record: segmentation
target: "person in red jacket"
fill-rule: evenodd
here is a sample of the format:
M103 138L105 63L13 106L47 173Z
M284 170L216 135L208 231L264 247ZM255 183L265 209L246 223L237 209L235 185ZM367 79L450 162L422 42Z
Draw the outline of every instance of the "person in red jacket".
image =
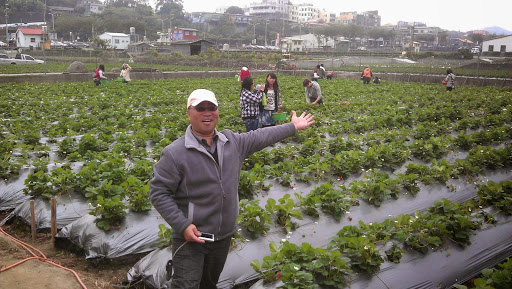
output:
M244 82L243 81L246 77L250 77L251 75L251 74L248 68L244 66L241 70L239 74L239 78L238 78L240 82Z
M365 68L361 75L361 79L363 80L363 84L369 84L373 75L369 67L365 67Z

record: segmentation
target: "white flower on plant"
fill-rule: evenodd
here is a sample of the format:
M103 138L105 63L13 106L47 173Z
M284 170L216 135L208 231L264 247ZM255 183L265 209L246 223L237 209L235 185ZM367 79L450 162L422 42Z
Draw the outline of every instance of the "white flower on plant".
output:
M299 270L301 268L297 266L294 266L294 267L295 270Z
M286 242L288 240L284 239L281 239L281 242Z

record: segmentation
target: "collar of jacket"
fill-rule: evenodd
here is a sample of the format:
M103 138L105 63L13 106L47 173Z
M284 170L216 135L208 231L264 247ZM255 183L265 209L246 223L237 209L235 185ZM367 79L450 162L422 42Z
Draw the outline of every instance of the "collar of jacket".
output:
M189 125L186 131L185 136L185 146L187 149L190 148L194 148L198 150L204 150L204 148L194 136L192 130L191 125ZM218 137L218 141L222 142L224 145L228 140L225 135L219 132L215 129L215 133Z

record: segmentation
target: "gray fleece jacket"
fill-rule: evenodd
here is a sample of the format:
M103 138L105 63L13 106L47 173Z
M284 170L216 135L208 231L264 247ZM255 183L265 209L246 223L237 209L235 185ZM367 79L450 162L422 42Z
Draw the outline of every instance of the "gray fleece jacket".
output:
M249 155L295 134L296 130L292 122L282 125L260 129L246 133L235 133L229 130L218 131L217 150L219 163L210 155L194 136L189 125L185 135L163 149L160 160L154 165L154 177L150 183L150 198L153 205L172 228L174 237L183 238L183 232L190 224L194 224L200 232L214 233L216 241L229 237L237 231L236 223L239 209L238 186L242 164L245 158Z

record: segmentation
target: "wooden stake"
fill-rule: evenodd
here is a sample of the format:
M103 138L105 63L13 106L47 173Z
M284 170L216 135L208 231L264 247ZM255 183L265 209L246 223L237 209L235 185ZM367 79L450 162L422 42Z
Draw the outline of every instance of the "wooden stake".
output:
M55 247L55 235L57 234L56 219L56 199L57 198L53 197L51 199L51 241L54 247Z
M34 200L32 200L30 201L30 205L31 223L31 229L32 241L35 241L36 236L36 232L35 215L35 207Z

